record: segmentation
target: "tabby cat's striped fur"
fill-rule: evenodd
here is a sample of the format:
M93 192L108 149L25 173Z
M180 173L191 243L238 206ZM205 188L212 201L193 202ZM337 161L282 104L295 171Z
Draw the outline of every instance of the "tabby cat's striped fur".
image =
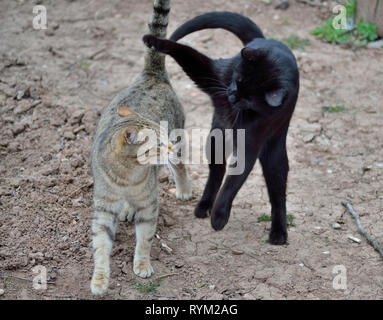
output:
M94 257L94 271L91 283L91 290L93 294L102 294L107 290L110 273L110 255L116 231L116 220L134 220L136 231L136 247L134 256L133 269L135 274L144 278L153 275L153 269L150 262L150 253L152 240L155 234L159 209L157 182L159 166L155 165L142 165L137 160L137 151L142 142L137 134L141 130L147 128L154 130L158 135L157 151L167 152L167 145L162 143L159 133L159 121L167 121L169 133L172 129L184 127L184 112L181 104L170 84L165 68L165 56L153 49L149 49L146 54L144 70L130 87L120 92L102 113L95 135L91 155L92 171L94 179L94 214L92 224L92 241ZM149 23L150 33L165 39L171 0L155 0L152 17ZM172 165L172 171L175 176L177 198L186 200L191 198L191 189L187 173L183 164Z

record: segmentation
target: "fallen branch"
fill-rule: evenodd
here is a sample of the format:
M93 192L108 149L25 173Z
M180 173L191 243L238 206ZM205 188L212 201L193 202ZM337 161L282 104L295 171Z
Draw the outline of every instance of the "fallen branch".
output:
M323 3L311 0L296 0L297 2L307 4L311 6L319 7L322 6L326 6Z
M93 184L93 182L87 182L87 183L78 188L72 192L69 196L69 197L73 197L76 193L80 191L86 187L91 187Z
M359 233L364 236L369 244L372 245L375 250L379 252L379 253L383 260L383 250L381 246L379 246L377 242L369 235L365 232L361 224L359 216L353 209L353 208L350 203L345 200L342 200L342 205L347 208L350 213L354 218L356 221Z
M170 273L159 276L154 279L155 283L156 282L164 278L170 277L173 276L179 275L183 272L179 272L177 273Z

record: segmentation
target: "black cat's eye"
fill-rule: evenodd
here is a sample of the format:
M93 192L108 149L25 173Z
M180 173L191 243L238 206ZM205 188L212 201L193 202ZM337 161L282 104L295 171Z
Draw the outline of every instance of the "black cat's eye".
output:
M241 77L239 77L236 82L237 84L237 86L242 86L243 84L243 78Z

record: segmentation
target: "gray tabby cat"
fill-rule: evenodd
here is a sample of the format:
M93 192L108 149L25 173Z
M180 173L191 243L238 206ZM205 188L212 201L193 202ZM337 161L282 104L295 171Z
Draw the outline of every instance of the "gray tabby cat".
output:
M160 121L168 121L168 133L174 129L184 128L184 110L169 81L165 66L165 56L153 49L149 49L146 54L144 70L130 87L121 91L104 110L101 116L95 135L91 153L91 162L94 181L94 214L92 224L92 242L94 257L94 271L91 283L91 290L93 294L102 294L107 290L110 273L110 255L116 231L116 219L132 221L134 218L136 233L136 245L133 266L133 270L136 275L145 278L151 276L154 272L150 262L150 253L152 241L156 231L159 208L157 185L159 166L149 164L145 165L138 161L139 152L146 140L139 134L146 129L154 130L157 136L157 142L153 147L155 152L149 154L169 153L171 146L164 139L159 126ZM155 0L152 17L149 23L150 34L165 39L171 0ZM168 163L175 179L177 198L184 200L190 199L192 195L190 183L186 169L182 163L176 164Z

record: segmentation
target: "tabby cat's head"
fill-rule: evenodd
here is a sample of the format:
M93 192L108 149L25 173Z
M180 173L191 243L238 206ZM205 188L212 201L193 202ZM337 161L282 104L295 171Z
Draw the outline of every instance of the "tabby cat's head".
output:
M166 163L169 154L172 148L172 144L168 142L167 135L160 130L160 126L149 119L145 118L124 106L119 108L119 115L125 120L117 125L114 131L111 139L112 151L116 157L124 162L133 162L140 165L157 164L164 162Z

